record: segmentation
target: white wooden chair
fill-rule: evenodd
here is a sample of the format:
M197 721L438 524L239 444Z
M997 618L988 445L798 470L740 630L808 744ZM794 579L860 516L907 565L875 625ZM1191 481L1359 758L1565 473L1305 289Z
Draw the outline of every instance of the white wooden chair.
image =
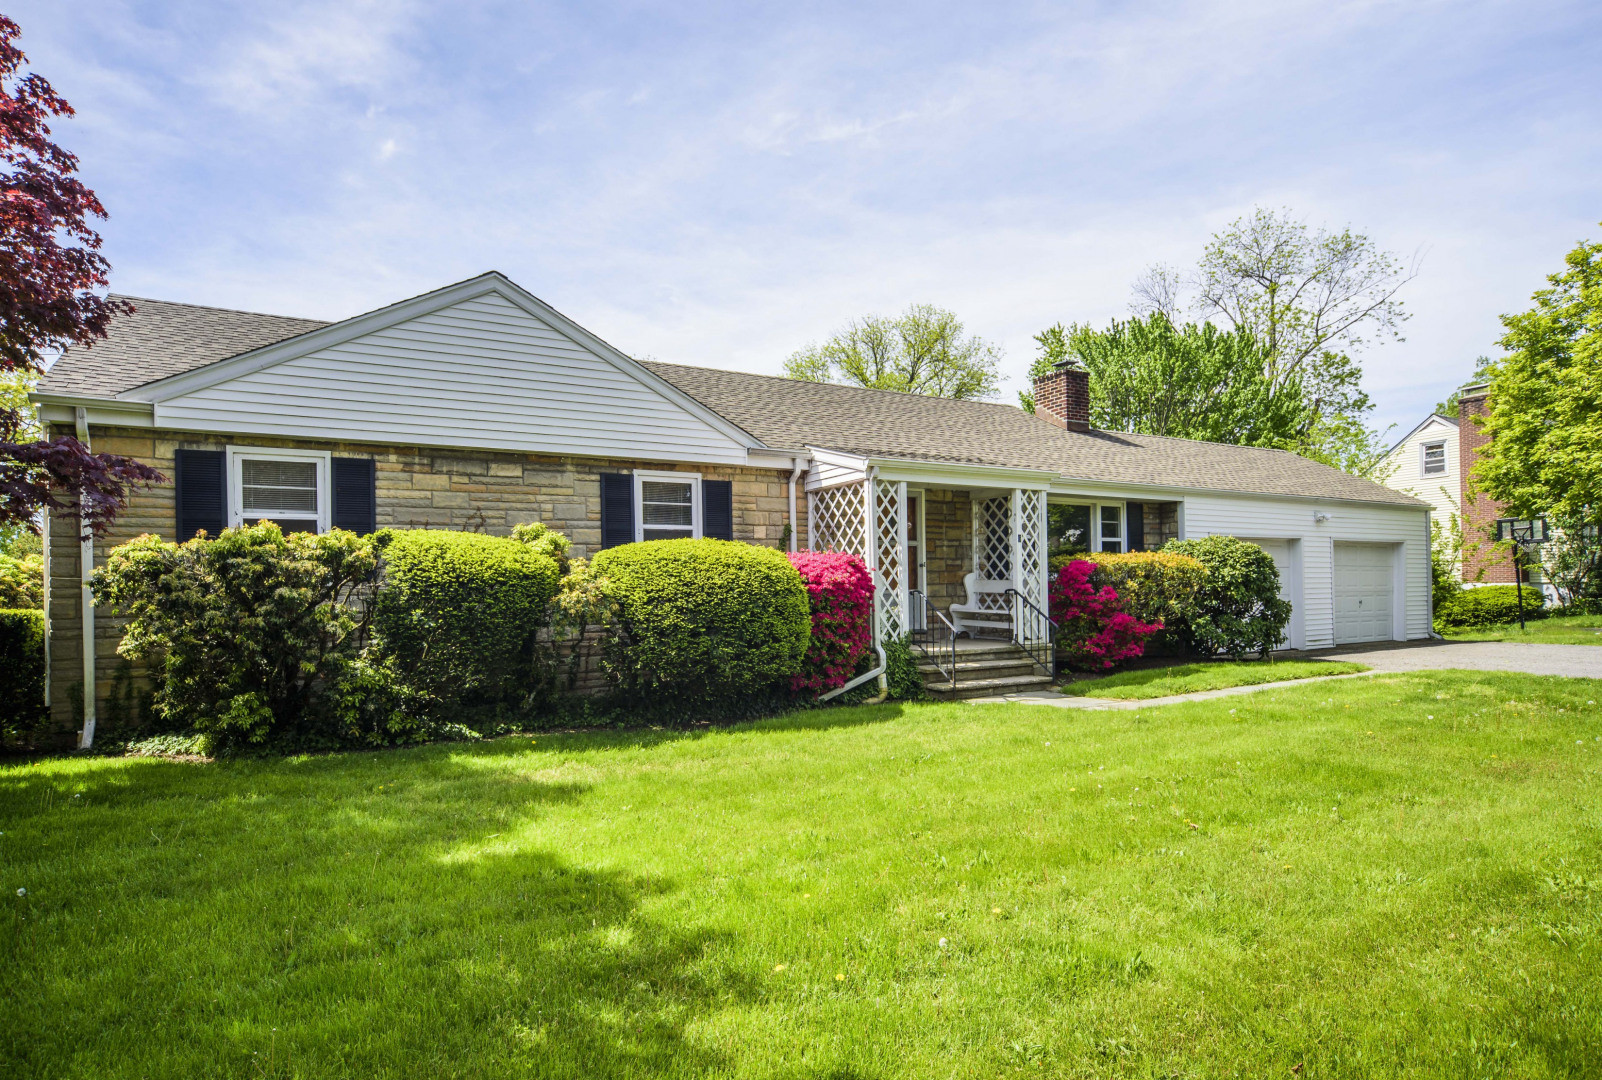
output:
M949 612L954 629L958 633L966 631L971 638L984 631L999 631L1010 636L1013 626L1010 601L1005 590L1017 588L1011 579L987 579L977 571L965 575L964 582L967 598L964 603L950 605Z

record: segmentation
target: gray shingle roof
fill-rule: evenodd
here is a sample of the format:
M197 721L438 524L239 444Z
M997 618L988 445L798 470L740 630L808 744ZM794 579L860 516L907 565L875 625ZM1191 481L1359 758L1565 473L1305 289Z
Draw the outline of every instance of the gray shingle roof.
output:
M245 312L127 296L112 297L134 304L135 314L114 316L106 338L89 347L71 348L53 364L38 386L39 392L110 397L143 384L174 375L326 326L322 321Z
M1425 504L1404 494L1285 452L1134 434L1065 431L1012 406L816 383L724 370L645 361L651 371L773 448L792 449L813 446L862 455L1055 471L1069 478L1116 483L1351 500L1424 508ZM136 306L134 315L115 317L107 338L90 348L71 349L54 364L39 385L40 392L105 397L315 330L327 322L120 296Z
M861 455L1057 471L1067 478L1119 483L1362 501L1423 508L1424 504L1404 494L1287 452L1138 434L1066 431L1014 406L864 389L651 361L644 366L770 446L789 450L812 446Z

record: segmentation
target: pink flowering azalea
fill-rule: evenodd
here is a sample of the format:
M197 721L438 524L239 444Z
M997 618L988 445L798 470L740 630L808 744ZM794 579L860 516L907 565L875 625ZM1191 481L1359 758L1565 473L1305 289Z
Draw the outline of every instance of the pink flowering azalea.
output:
M1090 582L1096 565L1085 560L1073 560L1062 566L1049 586L1051 616L1058 626L1057 645L1076 666L1107 670L1124 660L1142 656L1147 641L1164 627L1161 622L1146 624L1125 612L1115 590L1108 585L1097 589Z
M809 595L812 621L811 642L800 673L792 678L792 688L820 694L843 685L849 680L871 644L873 580L861 557L852 554L828 552L794 552L787 556L802 578Z

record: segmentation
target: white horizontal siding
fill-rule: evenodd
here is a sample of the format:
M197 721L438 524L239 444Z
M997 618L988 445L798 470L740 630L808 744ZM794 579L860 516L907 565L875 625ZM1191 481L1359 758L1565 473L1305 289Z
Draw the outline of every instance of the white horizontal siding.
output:
M1338 503L1321 504L1259 496L1206 495L1186 497L1184 523L1186 539L1209 535L1229 535L1255 539L1283 538L1300 540L1302 591L1301 627L1307 649L1334 645L1333 545L1336 540L1401 544L1404 580L1404 617L1407 639L1424 638L1430 633L1428 551L1424 510ZM1327 521L1315 522L1315 513L1330 515Z
M491 293L157 404L160 426L191 430L663 460L741 463L746 449L674 401L502 297Z
M1461 487L1458 428L1443 420L1427 422L1421 429L1414 432L1391 452L1376 472L1376 478L1387 486L1430 503L1437 519L1445 522L1450 514L1460 513ZM1423 444L1445 442L1445 472L1425 475L1422 464Z

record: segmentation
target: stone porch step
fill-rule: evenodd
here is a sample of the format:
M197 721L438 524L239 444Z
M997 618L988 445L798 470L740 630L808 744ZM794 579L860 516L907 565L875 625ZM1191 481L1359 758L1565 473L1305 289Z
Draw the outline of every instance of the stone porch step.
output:
M959 700L1048 689L1052 684L1052 679L1045 675L1035 674L968 680L959 679L955 688L944 682L928 685L926 688L931 697L937 700Z

